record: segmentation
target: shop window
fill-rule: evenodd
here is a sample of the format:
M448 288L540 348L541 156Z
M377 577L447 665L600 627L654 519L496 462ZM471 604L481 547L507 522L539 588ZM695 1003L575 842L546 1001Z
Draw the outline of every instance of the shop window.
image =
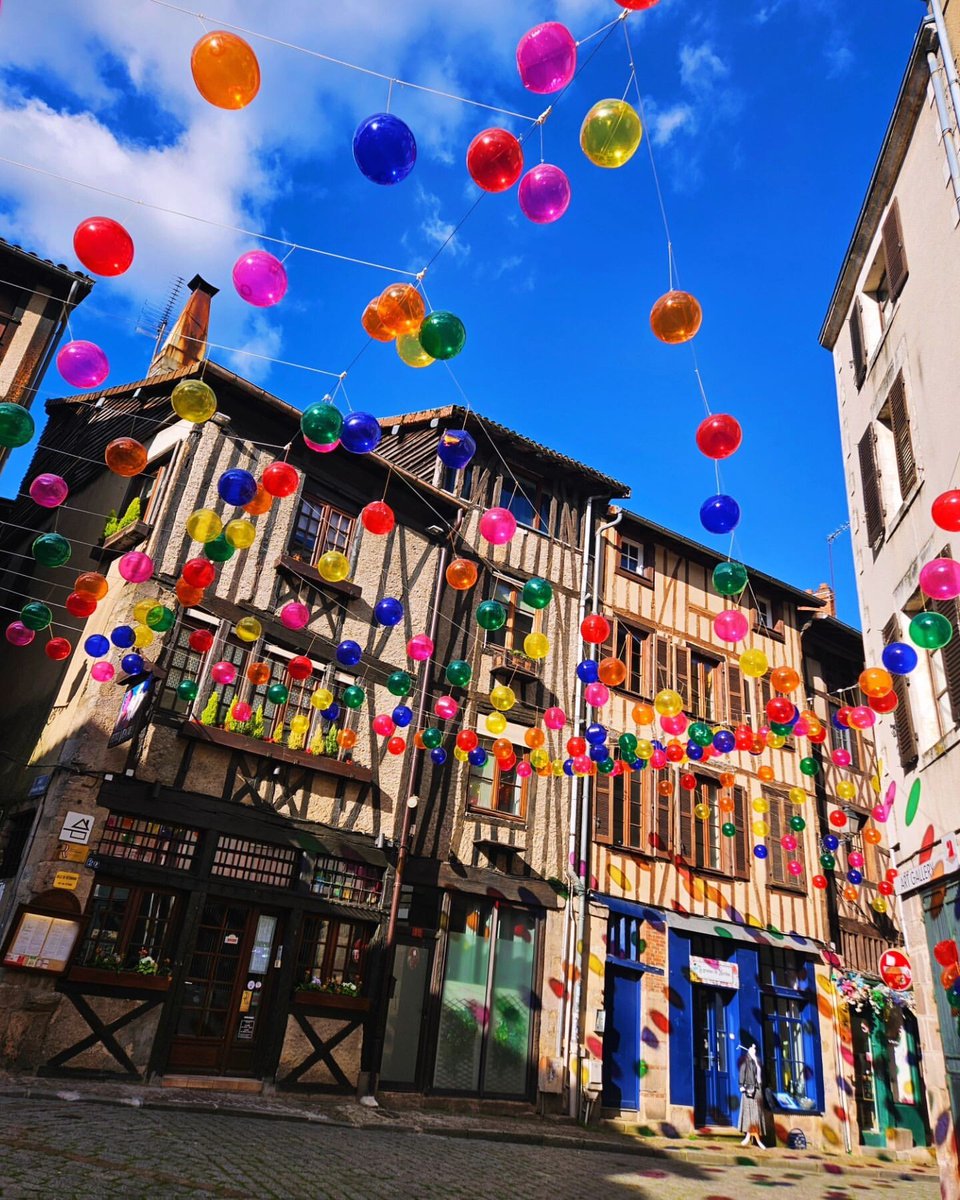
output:
M177 870L189 870L193 862L199 839L199 830L153 822L143 819L111 813L108 817L97 851L97 856L131 861L143 865L165 867Z
M548 535L552 535L552 496L538 481L521 476L504 479L501 487L500 506L510 511L516 519L519 525Z
M301 851L294 848L256 842L229 836L219 836L211 870L212 875L230 878L245 882L277 887L289 887L299 873Z
M647 694L645 687L645 666L648 655L649 639L649 631L617 618L610 620L611 636L602 649L602 657L615 657L624 663L627 672L624 681L617 689L639 696Z
M378 905L382 896L383 873L380 868L329 856L318 856L310 889L316 894L331 899L353 904Z
M507 621L501 629L488 632L486 636L486 644L490 646L498 646L521 653L525 637L536 629L537 617L537 610L525 604L522 598L523 584L503 578L497 578L494 585L493 598L503 605L507 613Z
M672 798L659 795L655 788L655 775L649 770L628 769L615 776L598 774L595 778L594 818L597 841L605 841L657 857L668 857L670 853Z
M620 572L647 584L652 584L654 576L654 551L652 546L626 537L620 536L618 540L617 553L617 567Z
M798 1100L807 1098L807 1077L809 1069L806 1059L804 1031L804 1006L800 1001L779 996L763 995L763 1003L765 1052L767 1057L766 1077L773 1080L773 1090Z
M324 553L333 550L348 553L352 538L355 521L353 516L313 496L303 494L298 503L287 551L293 557L313 566Z
M366 923L343 921L309 913L304 919L297 962L297 983L338 990L351 985L358 991L362 988L365 964L372 927Z
M818 1071L821 1049L814 983L813 965L793 951L764 946L759 952L759 964L763 1021L763 1051L765 1084L774 1093L783 1094L786 1109L798 1106L806 1111L823 1111L822 1081Z
M762 793L770 808L765 818L770 831L766 839L768 854L766 859L768 883L806 893L805 874L793 877L788 868L788 864L792 859L804 863L804 851L803 834L792 831L789 822L795 810L788 797L764 786ZM787 851L781 844L781 838L791 834L798 840L795 851Z
M483 766L469 765L467 801L469 809L490 812L525 820L529 786L533 777L522 778L517 775L515 767L508 771L504 771L490 748L493 743L488 739L482 739L480 745L488 752ZM519 762L525 753L524 748L514 745L514 751Z
M146 957L157 965L157 971L144 971L148 974L169 973L170 954L177 897L173 893L98 881L94 886L88 905L86 933L74 959L74 965L109 970L137 970Z
M36 809L26 809L10 815L4 823L0 836L0 879L9 879L16 875L21 864L36 814Z

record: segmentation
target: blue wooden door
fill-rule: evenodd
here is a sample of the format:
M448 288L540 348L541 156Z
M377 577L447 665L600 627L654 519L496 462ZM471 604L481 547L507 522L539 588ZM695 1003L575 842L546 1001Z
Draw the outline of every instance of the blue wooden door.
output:
M639 1109L641 1043L640 1032L640 994L642 973L607 965L605 983L605 1021L603 1043L603 1079L602 1102L604 1107L627 1109Z
M725 990L697 986L695 990L694 1031L695 1091L695 1121L697 1125L730 1126L734 1121L738 1090L731 1075L736 1073L736 1056L732 1053L728 1025L728 1006L733 993Z

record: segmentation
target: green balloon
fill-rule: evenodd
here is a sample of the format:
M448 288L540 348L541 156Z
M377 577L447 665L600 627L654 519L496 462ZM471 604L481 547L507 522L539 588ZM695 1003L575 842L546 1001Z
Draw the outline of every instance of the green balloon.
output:
M282 705L286 703L289 695L288 689L283 683L272 683L267 690L267 699L275 705Z
M32 552L35 559L40 565L47 567L55 567L65 565L71 558L71 547L67 539L57 533L45 533L36 538L32 546Z
M836 862L834 855L828 852L824 852L819 859L821 866L826 870L832 870L835 868Z
M792 831L797 832L801 832L805 829L806 825L805 819L798 815L790 816L789 824Z
M34 421L29 411L20 405L9 403L0 403L0 447L15 448L25 445L32 439L35 429Z
M397 670L390 674L387 679L386 684L388 691L393 695L397 697L403 697L408 696L413 686L413 679L405 670Z
M729 822L725 822L722 826L721 831L724 836L729 837L734 837L737 831L735 823Z
M453 660L447 666L445 672L445 676L449 684L456 687L466 687L472 676L472 670L469 663L463 660Z
M718 593L725 596L735 596L743 592L748 583L748 574L746 568L740 563L729 561L719 563L714 569L713 576L713 584Z
M442 360L451 359L460 353L465 343L466 333L463 323L452 313L441 311L432 313L424 319L419 331L420 342L423 350L433 358Z
M784 724L776 722L770 721L769 727L772 732L780 736L787 737L793 735L793 726L789 724Z
M703 722L695 722L688 728L688 737L701 747L706 747L712 743L714 735L712 728L707 724Z
M614 770L615 764L614 759L609 757L597 763L597 772L604 775L609 775Z
M184 679L177 685L177 694L179 699L188 702L192 702L196 699L199 689L198 683L191 679Z
M432 727L428 727L421 733L421 739L425 747L432 749L439 747L443 739L442 733L438 728Z
M319 444L330 445L339 439L343 424L343 415L332 403L322 402L310 405L303 413L301 419L301 429L305 437Z
M547 580L538 577L534 577L527 580L522 590L522 600L527 606L538 610L545 608L551 601L553 597L553 589Z
M476 620L479 626L488 632L498 630L505 625L507 618L507 612L503 605L494 600L484 600L476 609Z
M909 628L909 635L914 644L921 648L929 650L936 650L945 646L953 636L953 628L949 619L937 612L925 611L917 614L911 621Z
M638 744L638 740L635 735L628 733L623 733L618 740L618 744L624 756L631 760L635 757Z
M222 533L217 537L203 546L203 554L211 561L220 563L228 561L235 554L235 548Z
M156 605L149 610L146 616L146 625L153 630L160 632L164 632L170 629L175 622L175 613L171 610L162 605Z
M817 759L810 757L805 757L800 760L799 765L800 771L805 775L809 777L815 776L819 773L820 765Z
M29 602L22 607L20 615L21 622L28 628L35 631L40 631L50 626L53 615L51 610L46 604L39 602Z
M357 709L364 703L365 697L365 693L363 689L356 685L348 685L343 691L341 697L341 701L346 708L353 709Z

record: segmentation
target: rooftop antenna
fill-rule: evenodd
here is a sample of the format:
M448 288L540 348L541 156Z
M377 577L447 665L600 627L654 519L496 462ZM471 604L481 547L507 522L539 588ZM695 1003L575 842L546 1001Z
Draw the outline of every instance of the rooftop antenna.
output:
M831 591L836 595L834 564L833 555L833 543L846 531L850 529L849 519L826 537L828 548L830 583Z
M168 285L166 297L161 303L144 302L137 323L136 332L154 338L155 344L152 358L156 358L170 323L171 317L186 281L182 276L175 276Z

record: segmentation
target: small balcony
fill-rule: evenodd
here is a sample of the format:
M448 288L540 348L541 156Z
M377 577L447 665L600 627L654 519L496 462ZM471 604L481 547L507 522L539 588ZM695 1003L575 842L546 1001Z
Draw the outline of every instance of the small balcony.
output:
M307 749L294 750L279 743L192 720L187 720L178 729L179 736L211 744L284 763L304 767L310 770L362 782L372 781L372 772L370 768L332 754L314 753Z
M519 650L498 646L487 645L486 650L492 657L491 671L495 674L502 673L534 679L538 679L541 674L541 664Z

